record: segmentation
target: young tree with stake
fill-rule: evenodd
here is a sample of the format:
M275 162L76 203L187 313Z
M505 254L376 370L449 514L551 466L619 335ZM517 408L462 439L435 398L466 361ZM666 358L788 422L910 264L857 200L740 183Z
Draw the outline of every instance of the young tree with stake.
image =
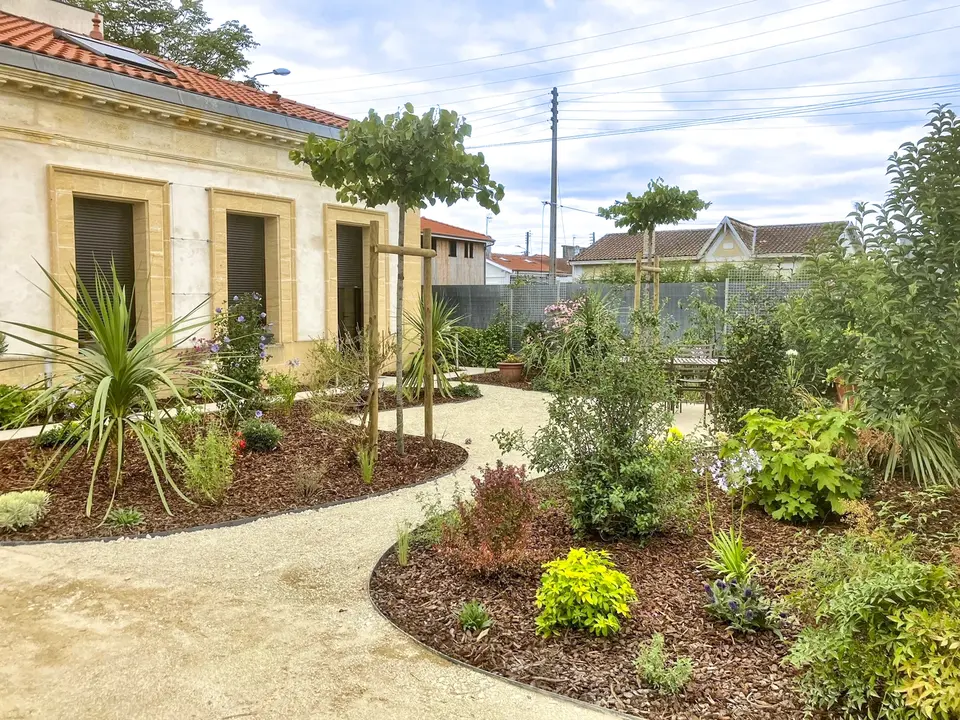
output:
M399 246L405 245L404 220L409 209L423 209L440 201L450 206L462 199L474 199L484 208L498 214L505 187L493 181L482 153L472 154L465 151L464 140L471 135L471 126L455 112L443 109L432 109L422 115L415 114L413 105L408 103L401 112L389 114L382 118L372 110L362 120L351 120L338 139L309 136L302 150L293 150L289 156L295 163L308 165L314 179L322 184L335 188L338 201L372 207L396 203L400 209ZM403 380L403 258L398 258L397 307L397 348L396 383L398 452L403 452L402 384Z

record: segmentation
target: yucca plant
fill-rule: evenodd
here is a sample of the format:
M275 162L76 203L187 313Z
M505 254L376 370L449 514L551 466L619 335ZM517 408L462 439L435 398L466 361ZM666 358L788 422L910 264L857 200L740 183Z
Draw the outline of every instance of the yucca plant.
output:
M208 320L191 319L192 314L151 331L133 343L136 321L132 315L125 290L112 266L110 279L97 269L94 294L77 278L76 295L41 267L54 289L53 301L64 303L90 338L78 348L76 338L48 329L15 322L8 324L52 339L46 344L24 335L8 335L40 351L28 355L40 364L52 359L71 382L43 390L23 411L17 423L22 426L38 415L48 418L48 411L65 390L85 399L76 433L56 449L39 474L36 485L44 485L56 477L80 450L93 454L93 467L87 496L86 515L91 515L96 480L103 465L107 464L114 491L120 485L129 442L136 441L142 449L164 508L171 515L163 487L163 480L183 499L189 502L172 478L167 467L170 455L183 459L184 452L165 422L173 409L188 407L180 389L201 384L226 397L237 396L229 387L234 381L185 361L182 344L173 340L177 334L187 338L192 331L208 325ZM161 407L160 396L169 396Z
M432 333L435 376L439 393L447 397L452 396L452 384L449 378L444 375L443 371L454 362L458 355L460 341L456 328L462 321L462 317L455 314L454 308L443 300L434 296L432 319ZM424 350L421 344L410 360L404 373L403 390L408 398L418 397L423 393L426 370ZM421 295L418 314L406 313L407 322L414 328L417 338L423 338L425 326L424 315L424 303Z

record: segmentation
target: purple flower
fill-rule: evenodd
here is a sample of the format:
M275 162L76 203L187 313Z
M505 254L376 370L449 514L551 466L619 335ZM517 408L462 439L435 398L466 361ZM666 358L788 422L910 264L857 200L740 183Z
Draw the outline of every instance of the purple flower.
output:
M265 351L261 351L260 353L260 357L261 359L265 359L267 355Z
M230 344L231 340L229 337L230 336L225 336L224 339L224 343L228 345Z
M264 350L266 346L265 345L262 341L260 344L259 342L259 348L260 350Z
M217 314L221 314L222 313L222 309L221 307L217 307L215 311Z
M754 618L754 613L752 609L747 609L745 614L745 618L747 622L752 622Z
M257 410L254 414L257 419L258 419L262 418L263 414L264 413L260 410Z
M218 353L220 349L220 345L217 343L213 343L210 347L210 352L213 353Z
M732 600L728 603L730 608L730 609L736 613L739 609L739 603L736 601Z
M726 583L722 580L718 580L716 583L717 588L723 591L726 587Z
M259 301L261 298L260 294L255 292L251 294L254 300Z
M714 593L713 589L710 584L706 584L705 583L704 588L707 594L711 599L714 597Z
M751 587L746 587L743 592L743 594L744 598L749 599L754 596L753 595L753 591Z
M239 315L237 319L237 322L240 323L244 323L246 319L245 316L241 315Z
M260 318L263 319L264 319L268 316L267 315L265 312L261 312L260 314Z
M71 410L76 408L76 404L72 402L68 403L68 408L71 409Z
M240 298L236 295L233 297L233 301L238 301L239 299Z

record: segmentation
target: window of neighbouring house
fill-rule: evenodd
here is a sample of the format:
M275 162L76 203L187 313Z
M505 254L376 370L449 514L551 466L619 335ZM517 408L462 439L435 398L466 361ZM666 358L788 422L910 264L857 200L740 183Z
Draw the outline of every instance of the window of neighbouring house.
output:
M472 259L474 256L474 243L465 243L465 255L468 259Z
M83 285L90 294L95 305L99 305L96 298L96 280L98 269L107 281L108 288L112 287L111 267L115 269L117 277L125 291L132 318L131 329L136 327L135 297L134 204L79 197L74 197L74 225L77 283ZM91 340L90 332L83 326L78 326L78 339L82 344Z
M457 257L457 241L453 240L449 240L448 243L449 253L448 251L449 257Z
M258 216L227 213L227 273L228 299L245 294L258 293L263 299L266 308L265 218Z

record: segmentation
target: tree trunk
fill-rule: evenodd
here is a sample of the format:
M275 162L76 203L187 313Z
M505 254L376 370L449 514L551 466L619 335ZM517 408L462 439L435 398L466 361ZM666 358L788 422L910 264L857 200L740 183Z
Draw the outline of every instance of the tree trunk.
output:
M404 256L398 254L396 314L396 384L395 388L396 404L396 422L397 450L402 456L405 452L404 444L403 415L403 328ZM400 219L398 243L401 248L405 246L405 217L406 209L404 205L400 203L399 208Z

